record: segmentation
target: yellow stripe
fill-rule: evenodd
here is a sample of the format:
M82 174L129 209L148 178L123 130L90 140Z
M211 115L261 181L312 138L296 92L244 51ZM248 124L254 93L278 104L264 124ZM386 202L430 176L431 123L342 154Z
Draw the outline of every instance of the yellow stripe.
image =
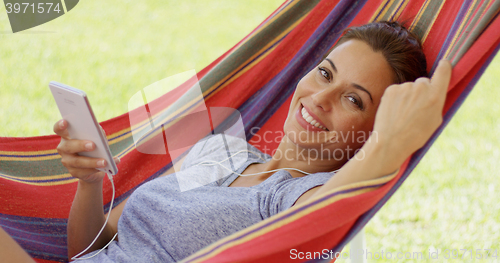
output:
M395 7L388 17L388 18L393 17L395 18L391 19L392 20L397 20L396 11L399 15L403 11L406 6L408 2L406 2L403 0L399 0L398 5L397 3ZM400 7L403 6L402 8Z
M369 21L371 22L375 22L378 17L382 17L386 16L385 15L388 11L395 1L396 0L390 0L388 4L387 5L386 4L384 9L384 5L385 4L381 4L378 9L374 13L372 17ZM379 16L376 14L378 14L383 10L384 10Z
M127 139L133 135L130 132L130 127L128 127L117 133L107 136L108 141L110 146L120 142ZM124 135L122 135L126 133L129 132L128 134ZM121 136L123 137L118 137Z
M9 175L1 173L0 172L0 177L7 179L17 180L13 178L10 177L14 177L19 179L20 180L25 180L38 181L55 179L68 178L73 177L68 173L56 175L54 175L35 177L21 177Z
M410 2L408 1L403 1L402 4L403 6L400 8L398 8L394 11L398 11L397 12L395 15L393 14L390 16L394 17L393 20L398 20L401 14L404 10L408 4ZM400 4L401 6L401 3Z
M59 159L61 158L56 149L50 149L52 150L30 151L0 151L0 155L9 155L0 157L0 161L26 161L27 158L30 161L39 161ZM130 127L120 131L113 134L107 136L107 139L110 140L114 138L118 139L113 140L108 144L112 145L119 142L129 138L132 134L124 135L123 137L117 138L122 135L130 131ZM40 155L47 155L50 154L50 156L35 157L33 156Z
M226 57L230 55L234 52L241 46L247 42L252 38L263 30L266 26L270 24L279 18L290 9L299 3L301 1L295 1L293 2L287 6L285 6L282 10L278 10L278 11L274 17L273 17L259 28L250 36L246 38L246 39L233 49L233 51L226 56Z
M428 6L430 2L431 1L427 0L424 2L424 6L422 6L417 14L416 18L415 18L410 26L409 30L411 31L418 22L422 16L425 11L425 10Z
M54 150L54 155L49 156L35 157L27 155L23 156L15 157L11 156L5 157L0 157L0 161L39 161L50 160L59 159L61 158L59 154L56 153L58 152ZM34 151L34 155L38 155L41 153L35 152Z
M335 196L308 208L292 216L283 219L278 222L266 227L240 239L232 241L231 240L244 235L255 230L271 221L287 215L300 208L308 204L333 193L342 191L344 190L367 186L372 186L374 187L382 183L386 183L396 177L399 171L395 172L396 173L379 178L348 185L334 189L331 191L310 200L303 204L295 206L284 212L260 222L235 234L225 238L199 251L182 262L190 260L201 254L207 253L207 252L224 243L229 242L229 243L217 249L205 256L195 260L192 262L200 262L209 258L213 257L231 247L241 244L279 228L296 220L302 217L340 200L365 193L375 189L362 189L352 192Z
M432 28L432 26L437 18L441 10L444 5L445 1L442 1L437 12L433 15L432 19L426 29L422 37L422 38L421 42L424 43L429 33ZM418 23L428 7L431 1L427 0L425 3L425 5L421 7L421 8L417 14L417 16L413 21L409 28L410 31L414 30L414 28Z
M78 179L73 177L68 173L66 174L58 175L54 176L34 177L31 178L27 177L11 178L11 176L7 177L4 177L4 175L0 175L0 178L11 181L19 183L28 185L45 186L49 186L67 184L73 183L77 181L78 181ZM65 180L58 181L52 182L38 182L36 181L55 179L60 179L63 178L68 178ZM28 182L24 181L26 180L30 180Z

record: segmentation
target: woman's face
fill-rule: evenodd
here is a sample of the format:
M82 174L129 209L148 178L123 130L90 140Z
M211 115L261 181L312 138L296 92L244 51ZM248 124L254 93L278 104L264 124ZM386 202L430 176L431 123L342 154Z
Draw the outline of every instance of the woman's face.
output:
M326 155L344 160L351 158L355 150L361 147L368 138L373 128L376 112L385 89L394 82L394 74L382 53L373 51L369 45L359 40L349 40L334 49L320 64L301 79L296 88L284 127L285 134L296 146L310 150L315 149L323 153L322 158L326 158Z

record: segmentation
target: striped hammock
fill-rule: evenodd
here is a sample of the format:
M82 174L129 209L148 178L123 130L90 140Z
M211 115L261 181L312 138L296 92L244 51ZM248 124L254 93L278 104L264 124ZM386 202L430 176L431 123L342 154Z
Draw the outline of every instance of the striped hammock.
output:
M428 62L428 71L432 72L440 58L449 58L455 66L443 114L444 122L428 143L405 162L397 175L348 185L290 209L210 245L186 259L185 262L279 262L289 260L291 247L301 251L319 252L326 248L339 252L383 205L409 175L460 106L499 48L500 38L499 0L291 0L285 2L258 27L235 46L196 75L204 98L189 95L189 90L194 84L192 79L149 104L149 110L155 120L162 120L165 126L159 129L144 130L148 127L148 119L137 120L131 127L130 118L137 110L100 123L107 134L112 152L122 160L115 181L117 189L116 205L129 196L141 184L157 177L172 166L172 160L183 157L166 154L143 154L134 146L133 131L145 131L147 140L160 137L162 130L173 126L176 116L197 112L203 109L222 107L237 109L241 114L247 140L261 150L270 154L278 145L278 141L252 140L252 135L263 137L266 132L276 133L282 129L294 89L299 79L318 63L335 42L346 27L381 20L407 21L411 28L423 37L423 46ZM57 135L25 138L0 138L0 225L38 262L67 262L66 237L67 219L77 183L62 165L55 149L61 139ZM111 186L107 178L104 182L104 208L108 212L111 195ZM224 122L213 120L214 127Z

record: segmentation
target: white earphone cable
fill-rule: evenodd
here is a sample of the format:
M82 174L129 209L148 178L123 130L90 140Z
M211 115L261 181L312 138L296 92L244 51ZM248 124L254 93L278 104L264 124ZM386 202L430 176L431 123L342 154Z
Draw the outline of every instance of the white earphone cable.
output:
M221 164L236 155L240 153L245 152L252 153L259 157L261 160L265 161L259 154L252 151L244 150L240 150L227 158L223 160L218 162L214 161L204 161L200 163L196 164L199 165L208 166L219 165L223 168L227 170L240 176L246 176L262 174L280 171L281 170L292 170L300 172L306 175L310 175L311 173L306 172L299 169L293 168L284 168L276 169L268 171L260 172L259 173L247 174L244 175L236 172ZM337 172L339 169L336 170L331 172L333 173Z
M196 164L198 165L211 166L215 165L219 165L223 168L227 170L240 176L246 176L262 174L280 171L281 170L292 170L300 172L306 175L310 175L311 173L306 172L299 169L293 168L284 168L250 174L246 174L244 175L230 169L222 164L224 162L236 155L245 152L252 153L259 157L262 161L267 161L261 157L260 158L260 154L252 151L244 150L240 150L229 157L223 160L218 162L214 161L206 161ZM97 255L102 252L106 248L107 248L116 237L118 233L116 233L110 241L102 248L96 253L89 257L79 258L79 256L86 252L97 240L101 234L108 222L111 213L110 213L113 206L115 195L115 188L113 179L111 175L107 174L112 186L112 197L110 205L110 209L103 225L99 232L95 238L87 248L78 254L71 258L71 260L82 260L91 258ZM339 170L336 170L332 172L333 174Z
M84 253L95 243L107 224L108 221L111 213L111 209L113 208L113 204L115 196L115 189L114 182L112 176L113 175L107 174L112 186L112 197L108 214L104 223L102 227L97 235L90 245L84 250L78 254L71 258L71 260L82 260L91 258L102 252L105 248L107 248L116 237L118 233L116 233L110 241L102 248L96 253L89 257L79 258L78 257Z

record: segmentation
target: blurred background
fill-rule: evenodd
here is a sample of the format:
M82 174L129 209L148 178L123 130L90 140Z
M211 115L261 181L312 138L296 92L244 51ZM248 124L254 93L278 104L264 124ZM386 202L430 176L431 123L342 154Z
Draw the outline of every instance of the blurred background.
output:
M57 81L85 90L98 120L103 121L127 112L129 98L148 85L172 75L193 69L199 71L238 42L278 7L285 0L229 0L139 1L123 0L91 1L82 1L66 15L42 25L16 34L12 33L4 5L0 5L0 137L40 136L52 134L52 126L61 117L48 88L49 81ZM429 250L459 249L497 249L500 253L500 205L498 201L500 188L499 158L500 154L500 123L497 118L500 114L500 56L497 55L461 108L410 177L365 228L367 249L372 252L422 252L426 255ZM370 261L383 262L394 260L380 259ZM425 263L434 260L414 260Z

